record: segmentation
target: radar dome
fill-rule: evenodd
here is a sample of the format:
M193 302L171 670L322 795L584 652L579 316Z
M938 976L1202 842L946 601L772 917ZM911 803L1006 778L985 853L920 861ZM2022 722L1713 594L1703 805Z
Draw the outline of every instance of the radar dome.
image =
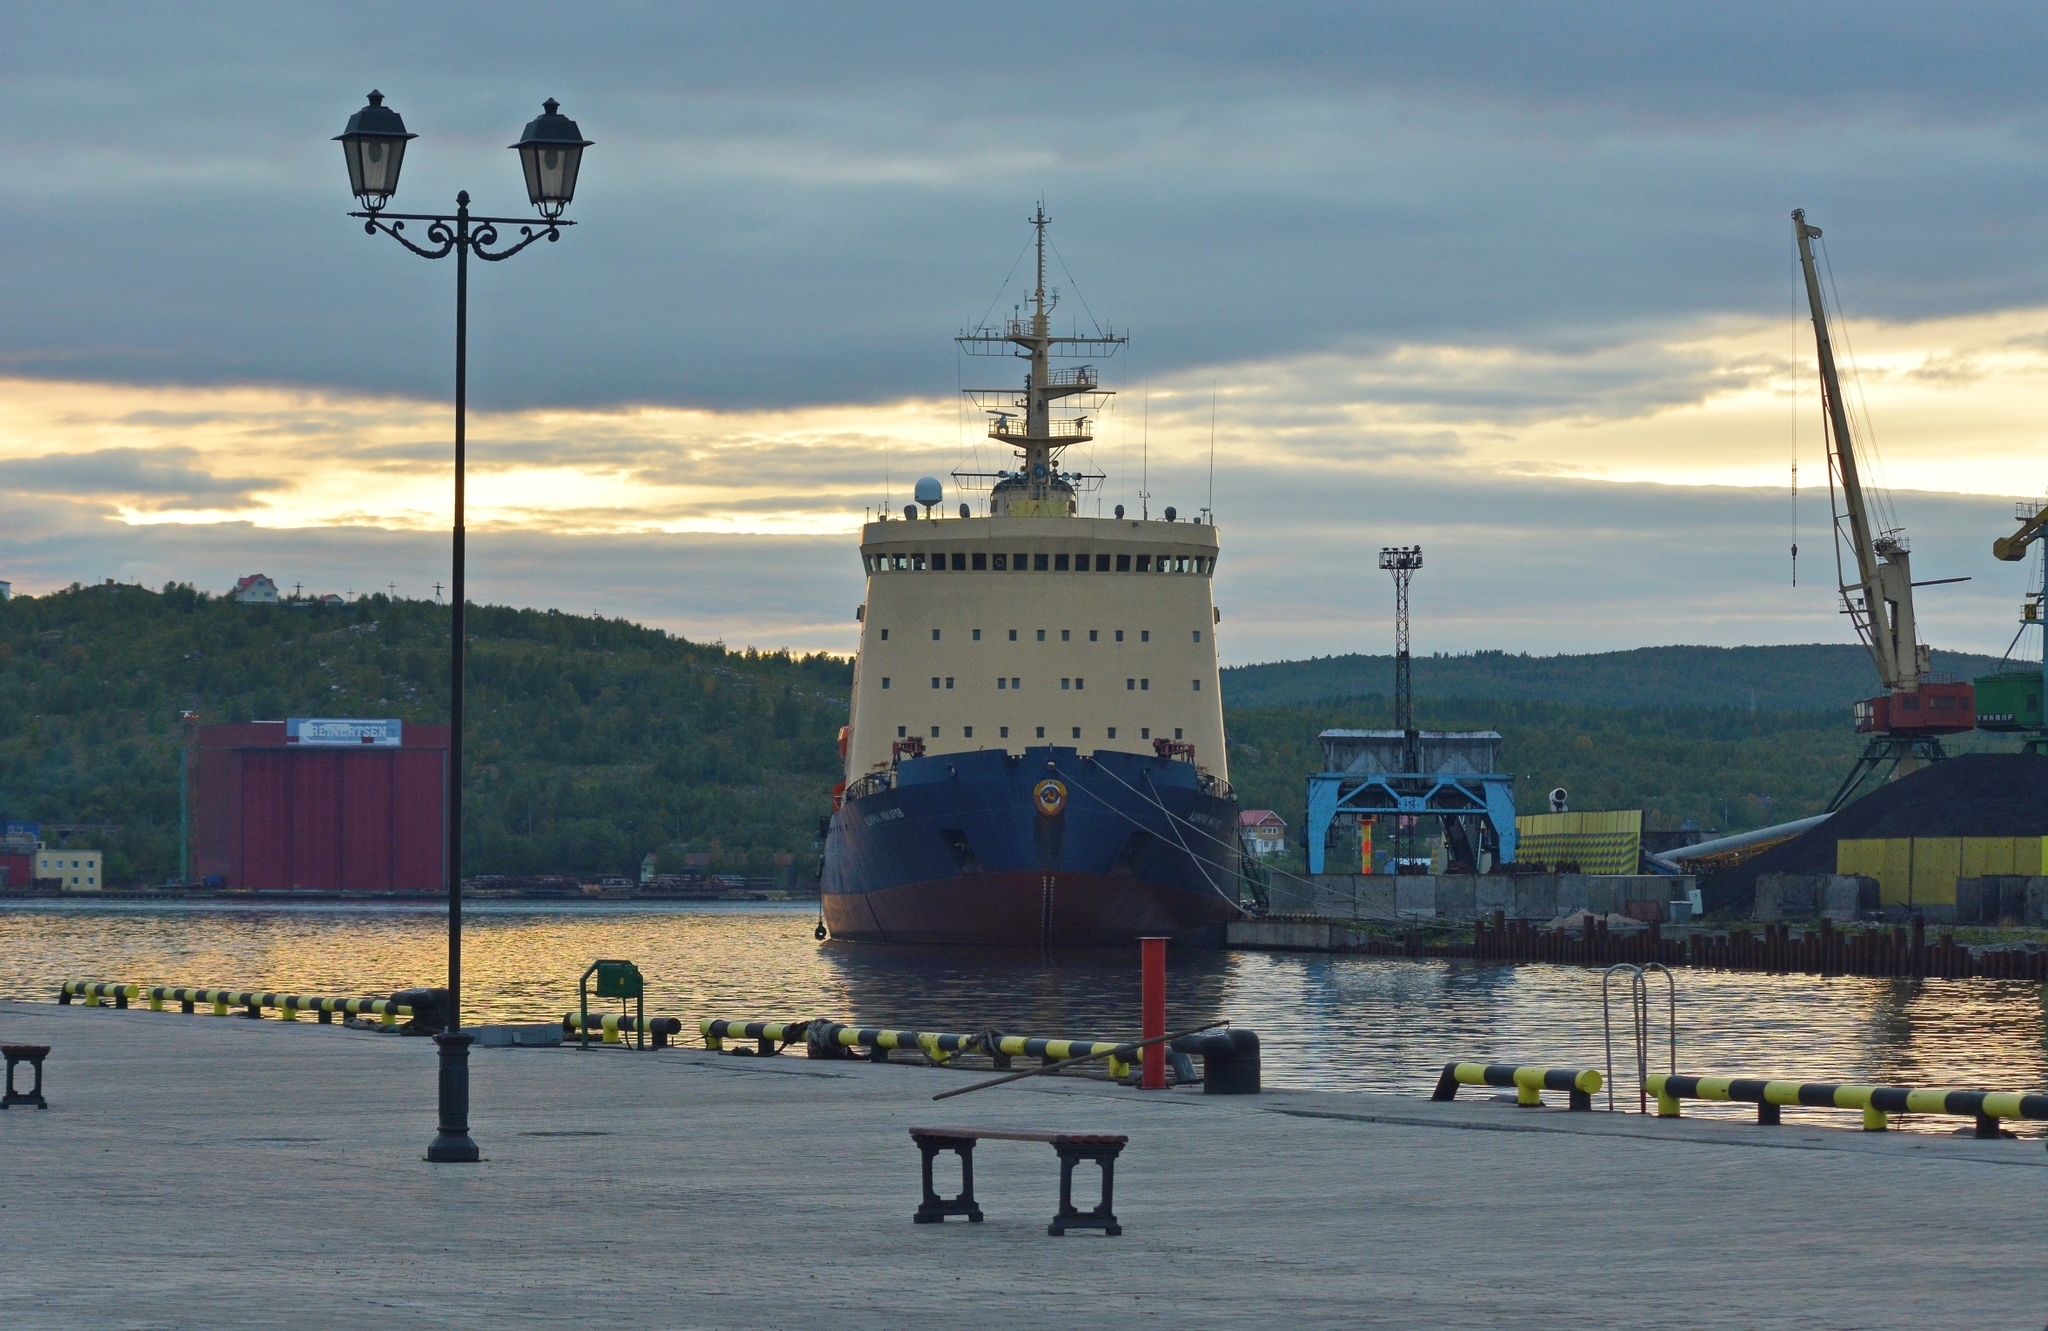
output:
M927 476L919 479L914 486L914 499L919 505L934 506L940 503L944 497L941 482L936 478Z

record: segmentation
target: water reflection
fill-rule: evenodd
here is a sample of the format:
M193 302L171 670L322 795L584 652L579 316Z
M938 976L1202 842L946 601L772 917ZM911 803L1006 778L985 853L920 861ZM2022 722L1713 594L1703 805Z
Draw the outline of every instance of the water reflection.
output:
M465 934L466 1008L470 1022L554 1020L574 1006L576 976L597 956L633 958L650 981L649 1010L687 1017L831 1017L866 1024L1054 1036L1125 1037L1135 1033L1139 994L1135 953L950 952L813 941L811 913L782 906L588 906L570 903L472 907ZM1599 973L1577 969L1307 954L1185 952L1173 956L1167 992L1173 1028L1226 1019L1262 1033L1267 1079L1273 1085L1420 1093L1448 1058L1600 1065L1603 1055ZM2007 981L1911 981L1679 972L1680 1067L1683 1071L2025 1090L2048 1086L2048 1020L2039 986ZM442 915L417 908L181 906L34 902L0 906L0 996L49 1000L62 979L96 979L370 995L437 980L445 971ZM1628 1045L1626 1008L1616 995L1617 1055ZM1662 995L1653 1047L1662 1051ZM1953 1121L1922 1120L1921 1126L1946 1131ZM1686 1110L1748 1115L1746 1108Z

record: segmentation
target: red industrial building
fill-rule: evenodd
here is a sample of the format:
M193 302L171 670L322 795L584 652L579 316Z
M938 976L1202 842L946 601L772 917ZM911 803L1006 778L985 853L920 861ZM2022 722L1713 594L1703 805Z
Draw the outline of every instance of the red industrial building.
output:
M448 728L386 720L297 719L199 727L190 760L195 875L235 890L441 892L444 888Z

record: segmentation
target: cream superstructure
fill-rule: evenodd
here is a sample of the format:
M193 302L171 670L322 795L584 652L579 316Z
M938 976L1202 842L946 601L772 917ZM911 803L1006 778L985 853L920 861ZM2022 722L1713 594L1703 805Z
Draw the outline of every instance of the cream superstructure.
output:
M896 742L919 737L927 754L1045 745L1152 753L1157 739L1192 744L1196 764L1227 780L1215 634L1219 618L1210 593L1218 549L1215 527L1198 523L1106 518L972 517L876 522L863 527L862 556L868 572L846 774L849 781L890 763Z

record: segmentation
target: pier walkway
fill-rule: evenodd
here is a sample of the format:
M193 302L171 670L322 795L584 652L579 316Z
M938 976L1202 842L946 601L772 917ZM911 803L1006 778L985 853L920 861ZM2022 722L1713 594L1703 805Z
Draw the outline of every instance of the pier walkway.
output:
M0 1002L0 1040L53 1045L45 1082L52 1109L0 1113L0 1300L11 1326L292 1327L592 1325L677 1327L1172 1326L1750 1327L2042 1326L2048 1311L2035 1218L2048 1200L2048 1156L2041 1143L1516 1109L1483 1100L1431 1103L1426 1069L1412 1098L1296 1091L1230 1099L1043 1077L934 1106L928 1096L968 1080L956 1071L665 1050L477 1049L472 1126L487 1158L480 1166L429 1166L419 1158L434 1129L435 1059L431 1041L333 1027ZM933 1122L1128 1133L1115 1193L1123 1237L1047 1237L1058 1177L1051 1153L1024 1145L978 1153L975 1184L987 1223L914 1226L920 1158L905 1129Z

